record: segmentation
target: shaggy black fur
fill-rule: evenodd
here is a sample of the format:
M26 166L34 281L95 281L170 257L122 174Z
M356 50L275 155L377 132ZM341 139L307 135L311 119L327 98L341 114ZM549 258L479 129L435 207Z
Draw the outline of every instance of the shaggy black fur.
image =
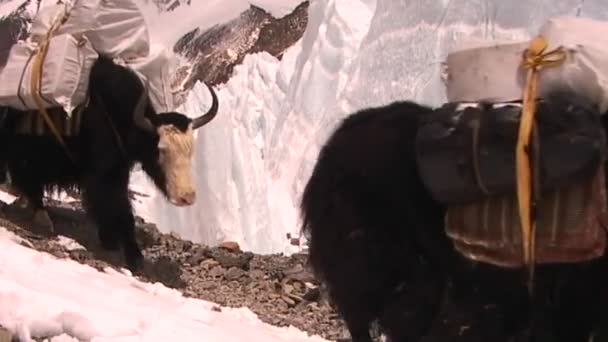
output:
M606 257L586 264L541 266L537 270L534 304L529 301L523 271L508 270L468 260L456 252L444 231L443 223L445 208L433 200L421 180L416 167L414 144L418 120L432 109L410 102L396 102L386 106L359 111L346 118L322 148L310 179L304 190L301 206L304 233L309 236L309 253L311 265L320 279L327 284L330 297L345 320L354 342L370 342L369 326L375 319L393 342L420 341L430 342L473 341L525 341L584 342L608 313L608 265Z
M81 190L86 211L96 224L102 246L107 249L116 250L122 247L128 269L139 270L143 258L134 234L134 219L128 195L128 182L131 168L138 162L162 192L166 195L166 180L159 164L158 133L143 130L134 124L133 111L144 86L137 76L127 68L116 64L109 58L100 56L92 68L90 78L90 103L82 114L80 134L64 138L75 161L70 159L55 138L51 134L41 135L15 134L15 127L24 116L23 112L9 108L3 108L7 114L2 122L0 158L6 163L14 186L26 197L34 209L43 207L43 191L60 189ZM149 101L146 112L155 126L170 123L182 130L186 130L191 119L179 113L161 113L156 116L149 116L153 109ZM217 111L217 100L213 94L215 110ZM117 139L113 126L121 139ZM62 109L52 109L56 112Z

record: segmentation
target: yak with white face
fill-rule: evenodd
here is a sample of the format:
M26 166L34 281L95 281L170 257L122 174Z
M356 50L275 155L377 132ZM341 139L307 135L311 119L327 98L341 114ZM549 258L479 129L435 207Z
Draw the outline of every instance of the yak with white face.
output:
M156 145L158 151L157 160L144 160L144 170L150 174L158 187L172 204L178 206L192 205L195 201L196 195L192 174L192 167L194 130L201 127L211 121L218 111L218 103L216 95L212 88L208 87L212 95L213 100L212 107L206 114L193 120L187 120L181 113L169 113L155 114L147 100L147 96L141 96L134 110L134 119L137 126L158 138ZM158 170L153 170L156 163L160 170L161 175ZM147 84L143 93L147 94Z
M25 198L34 212L34 220L41 221L52 230L53 226L44 208L42 199L45 190L78 190L82 193L85 210L97 226L100 242L105 249L116 250L122 248L128 268L135 271L140 268L143 257L134 232L134 219L128 193L130 171L136 163L140 163L144 171L172 204L176 206L192 205L197 200L193 179L192 161L194 149L193 132L211 121L218 113L218 99L212 88L207 85L212 97L212 104L207 113L192 119L185 115L175 112L156 113L149 100L147 84L143 84L135 73L101 55L92 68L90 78L90 97L88 103L76 111L69 121L61 108L48 110L55 121L71 127L75 134L66 134L62 137L65 142L65 147L47 129L42 131L33 128L40 124L41 116L37 111L21 111L6 107L1 111L0 138L0 160L10 175L12 187Z

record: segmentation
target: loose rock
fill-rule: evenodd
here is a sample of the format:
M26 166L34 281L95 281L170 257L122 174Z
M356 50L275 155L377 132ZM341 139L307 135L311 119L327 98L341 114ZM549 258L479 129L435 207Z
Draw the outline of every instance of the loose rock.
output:
M225 241L220 244L219 247L226 249L232 252L238 253L242 252L238 243L233 241Z
M228 280L236 280L240 278L245 276L245 271L244 271L241 269L235 267L231 267L224 275L224 277Z

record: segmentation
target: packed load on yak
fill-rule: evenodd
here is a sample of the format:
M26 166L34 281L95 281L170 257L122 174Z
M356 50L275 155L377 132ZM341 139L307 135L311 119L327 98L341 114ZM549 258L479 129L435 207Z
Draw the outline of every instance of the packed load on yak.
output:
M452 52L447 56L445 80L448 102L422 121L416 140L417 156L421 177L436 199L447 205L446 230L458 250L467 257L505 267L528 266L532 277L535 264L584 261L600 257L605 250L606 196L604 164L606 160L606 139L602 116L608 109L608 23L585 18L557 17L549 20L542 26L538 35L529 41L481 46Z
M70 117L75 108L86 100L90 70L100 54L112 58L116 61L133 69L142 80L148 83L151 101L157 112L173 110L173 97L167 86L174 66L171 53L162 47L151 46L148 32L143 15L133 0L73 0L73 1L44 6L39 11L33 21L28 39L15 44L6 55L0 70L0 106L8 106L22 110L62 107Z

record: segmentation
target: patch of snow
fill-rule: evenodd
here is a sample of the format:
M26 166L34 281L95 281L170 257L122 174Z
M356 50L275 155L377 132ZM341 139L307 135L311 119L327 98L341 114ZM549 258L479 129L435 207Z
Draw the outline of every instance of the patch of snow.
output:
M0 227L0 239L8 240L17 243L21 243L25 241L27 241L26 240L17 235L3 227Z
M24 4L27 0L14 0L4 3L3 2L1 7L0 5L0 19L10 15L11 14L17 10L20 6Z
M149 204L151 196L159 195L153 187L152 182L148 180L146 175L140 171L132 172L131 179L130 190L135 191L134 197L131 201L135 213L145 220L147 222L152 222L153 218L149 211L152 208Z
M276 18L281 18L286 15L290 14L296 7L305 0L283 0L279 1L275 0L248 0L251 4L261 8L268 12L271 15Z
M48 197L57 201L65 202L66 203L79 201L77 199L63 191L58 191L56 192L47 192L45 193Z
M5 236L0 227L0 285L0 324L18 336L21 341L31 341L35 338L54 337L51 341L70 341L74 339L89 341L185 341L203 341L226 342L240 341L263 342L320 342L327 341L317 336L309 337L306 333L292 327L281 328L262 323L248 308L223 308L218 312L214 303L183 297L179 291L168 288L159 283L143 283L132 277L118 272L100 272L89 266L65 259L58 259L49 254L43 253L21 246Z
M57 243L65 248L70 251L77 250L86 250L86 248L76 241L70 238L66 237L62 235L60 235L56 237L56 239Z
M10 204L13 202L17 199L17 197L9 193L4 191L0 191L0 201L4 202L5 203Z
M142 11L148 24L151 40L156 43L171 47L185 34L190 31L197 28L205 30L215 25L224 23L237 17L248 8L248 3L243 0L233 0L229 1L219 0L192 1L190 5L181 5L172 11L159 13L154 4L143 4L139 0L139 4Z

